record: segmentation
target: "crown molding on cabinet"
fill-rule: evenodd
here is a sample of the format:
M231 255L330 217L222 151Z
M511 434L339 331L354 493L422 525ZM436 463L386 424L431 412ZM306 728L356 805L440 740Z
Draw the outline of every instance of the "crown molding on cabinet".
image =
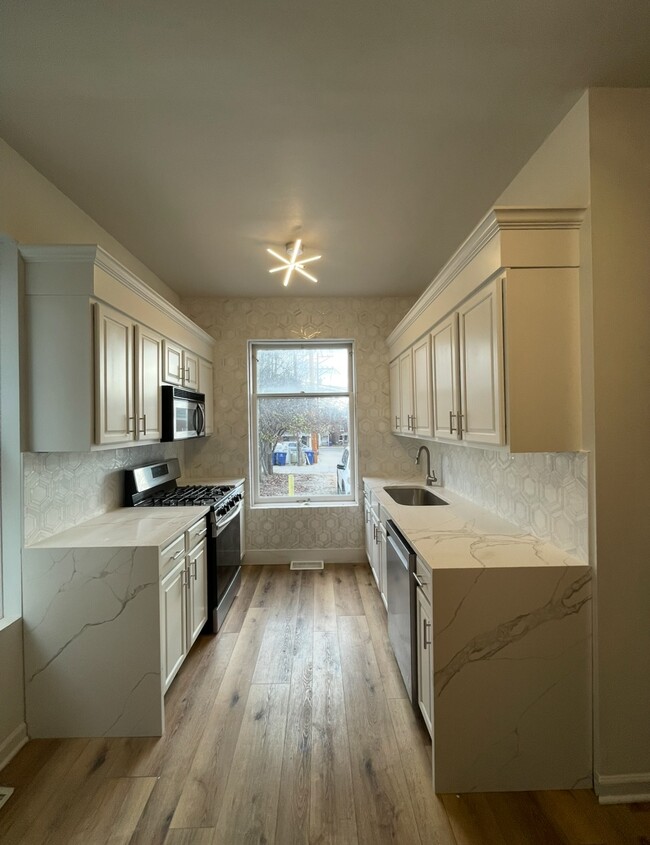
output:
M19 252L23 259L31 264L56 262L63 264L87 264L92 263L116 281L134 293L142 300L148 303L204 343L211 345L215 342L210 335L199 327L167 300L141 280L127 268L98 245L19 245ZM86 290L87 295L97 294L95 290ZM39 290L41 294L47 290Z
M492 273L498 272L507 267L537 266L536 256L531 255L530 262L526 261L519 242L516 249L502 236L496 244L496 238L509 231L526 231L543 234L554 231L579 229L584 217L585 209L563 208L544 208L496 207L487 214L455 252L405 316L386 339L389 347L418 320L431 304L489 245L496 247ZM570 248L563 250L565 266L577 266L577 259Z

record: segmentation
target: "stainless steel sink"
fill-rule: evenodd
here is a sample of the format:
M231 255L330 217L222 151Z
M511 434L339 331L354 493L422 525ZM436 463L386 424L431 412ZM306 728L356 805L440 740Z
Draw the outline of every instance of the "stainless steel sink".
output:
M391 486L383 488L391 497L396 502L402 505L413 506L429 506L448 505L449 503L435 494L431 490L420 487L397 486Z

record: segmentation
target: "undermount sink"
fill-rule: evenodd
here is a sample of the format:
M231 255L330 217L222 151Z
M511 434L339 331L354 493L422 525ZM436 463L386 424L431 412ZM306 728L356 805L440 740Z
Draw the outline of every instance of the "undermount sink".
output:
M397 486L392 486L383 488L391 497L396 502L402 505L413 506L427 506L448 505L449 503L435 494L431 490L420 487Z

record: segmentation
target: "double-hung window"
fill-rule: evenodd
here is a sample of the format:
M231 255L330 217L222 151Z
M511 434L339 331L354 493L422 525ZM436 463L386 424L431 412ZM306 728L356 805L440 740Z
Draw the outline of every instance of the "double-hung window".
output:
M354 502L355 498L354 385L354 343L346 341L302 341L249 342L250 450L253 505Z

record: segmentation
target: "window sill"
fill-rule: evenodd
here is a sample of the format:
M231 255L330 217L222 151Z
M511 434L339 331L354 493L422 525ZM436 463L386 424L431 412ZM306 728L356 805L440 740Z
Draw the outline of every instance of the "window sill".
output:
M250 504L250 510L285 509L295 509L299 510L318 509L355 508L359 507L361 503L357 500L352 501L338 502L335 501L327 502L288 502L256 503Z

